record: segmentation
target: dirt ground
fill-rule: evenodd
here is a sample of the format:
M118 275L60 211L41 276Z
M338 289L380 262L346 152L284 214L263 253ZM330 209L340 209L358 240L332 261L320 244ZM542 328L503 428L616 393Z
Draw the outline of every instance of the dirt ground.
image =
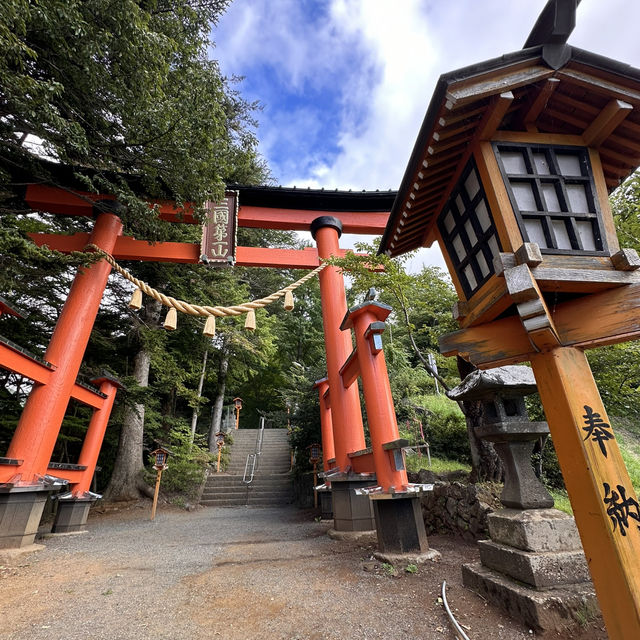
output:
M138 504L91 514L87 533L43 539L44 549L30 554L0 554L0 637L4 640L101 640L171 638L242 640L260 639L319 640L397 638L426 639L457 638L439 600L442 583L446 579L448 603L470 640L516 640L540 636L505 616L461 584L461 564L478 560L476 546L445 536L430 536L429 545L442 553L441 561L421 565L414 574L399 566L392 569L373 559L374 544L331 540L326 534L331 523L314 521L313 514L293 508L202 508L192 512L162 509L151 523L148 504ZM600 619L589 626L544 636L548 638L607 639Z

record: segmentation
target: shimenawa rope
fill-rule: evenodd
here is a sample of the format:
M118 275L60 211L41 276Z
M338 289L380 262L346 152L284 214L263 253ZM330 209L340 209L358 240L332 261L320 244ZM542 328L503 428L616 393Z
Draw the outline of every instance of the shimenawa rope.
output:
M146 283L136 278L127 270L120 266L112 256L94 244L87 244L84 250L91 249L101 254L104 258L118 273L131 282L143 292L168 307L189 315L206 317L211 316L222 317L242 315L256 309L263 308L278 299L286 296L287 292L292 292L322 271L328 265L324 263L292 284L266 297L241 304L227 307L217 306L213 307L193 304L167 296L151 287Z

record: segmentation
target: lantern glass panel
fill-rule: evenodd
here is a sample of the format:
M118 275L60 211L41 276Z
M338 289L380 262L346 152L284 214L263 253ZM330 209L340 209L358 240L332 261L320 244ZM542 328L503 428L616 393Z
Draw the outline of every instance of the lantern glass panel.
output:
M589 212L589 205L584 186L580 184L567 184L566 187L569 203L570 210L575 213L585 213Z
M557 193L556 192L555 186L552 182L548 184L542 184L542 189L547 210L552 211L561 211L561 209Z
M562 249L571 250L571 242L567 228L564 220L553 220L552 223L556 241L558 249Z
M580 158L578 155L570 154L557 154L557 161L559 166L560 172L563 176L582 176Z
M514 182L512 185L513 191L518 207L522 211L535 211L538 209L531 184L524 182Z
M550 175L551 171L549 165L546 155L543 153L533 153L533 157L536 170L539 175Z
M607 255L603 225L587 148L549 145L506 143L494 143L494 149L507 191L524 241L537 243L543 253L581 255Z
M547 243L541 220L535 219L525 219L524 222L525 227L529 241L538 244L540 248L547 248Z
M465 295L469 297L483 285L493 273L493 260L501 250L496 231L474 163L471 159L462 175L439 219L438 225L446 250L450 257Z
M507 171L511 174L520 174L527 175L528 173L524 157L521 151L509 151L504 153L503 154L503 161Z

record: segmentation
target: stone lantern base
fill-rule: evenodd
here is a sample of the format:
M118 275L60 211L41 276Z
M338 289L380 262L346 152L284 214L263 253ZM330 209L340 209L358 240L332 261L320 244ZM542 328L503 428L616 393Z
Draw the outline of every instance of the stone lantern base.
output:
M599 609L573 517L554 509L503 509L488 516L490 540L479 542L481 563L463 565L463 584L478 593L513 617L519 619L532 628L545 631L564 628L596 613Z

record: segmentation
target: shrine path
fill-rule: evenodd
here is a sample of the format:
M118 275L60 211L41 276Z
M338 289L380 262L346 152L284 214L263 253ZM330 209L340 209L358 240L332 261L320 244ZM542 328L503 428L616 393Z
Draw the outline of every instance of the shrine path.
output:
M149 521L148 502L91 516L87 533L46 539L42 550L28 555L0 556L0 639L7 640L161 640L165 639L286 640L442 639L455 637L438 599L443 579L447 581L449 603L471 639L512 640L535 637L533 633L505 617L461 585L460 564L477 559L476 547L443 536L431 536L430 545L442 552L442 561L421 566L415 575L400 570L397 577L389 576L371 554L374 545L331 540L325 534L330 525L315 522L310 513L292 508L202 508L193 512L160 509L154 522ZM591 629L580 635L582 640L607 638L601 630Z

